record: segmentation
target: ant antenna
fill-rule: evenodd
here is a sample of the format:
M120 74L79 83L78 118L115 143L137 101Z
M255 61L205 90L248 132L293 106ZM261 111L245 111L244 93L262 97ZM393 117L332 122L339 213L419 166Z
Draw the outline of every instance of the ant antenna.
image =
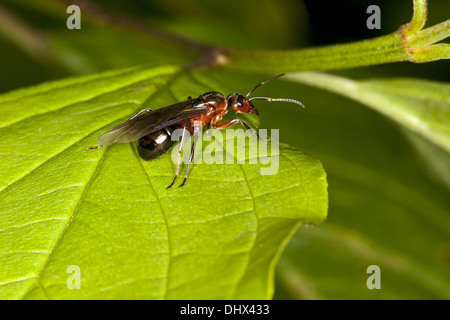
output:
M293 103L297 104L303 107L304 108L305 106L299 101L293 99L285 98L279 98L261 97L252 97L254 98L250 98L249 101L254 100L263 100L271 102L277 101Z
M257 88L270 82L280 77L285 75L286 74L283 73L279 74L270 79L263 82L255 86L245 97L248 98L249 95L254 92Z

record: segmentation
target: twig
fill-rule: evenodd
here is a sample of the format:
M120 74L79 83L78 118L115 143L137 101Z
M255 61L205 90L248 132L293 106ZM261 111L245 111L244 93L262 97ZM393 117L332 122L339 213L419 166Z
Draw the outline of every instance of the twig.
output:
M159 39L168 42L177 46L181 46L187 49L192 50L201 55L200 59L192 65L198 66L209 66L221 63L223 56L229 50L217 46L213 46L171 33L159 30L147 23L125 15L94 3L88 0L58 0L68 5L74 4L79 6L83 14L87 14L92 18L94 23L101 24L107 24L116 26L125 29L133 30Z
M0 33L4 35L6 39L7 39L22 49L34 59L39 62L45 61L48 62L51 58L51 54L48 49L48 43L47 39L43 33L29 25L24 21L20 19L7 9L0 5Z

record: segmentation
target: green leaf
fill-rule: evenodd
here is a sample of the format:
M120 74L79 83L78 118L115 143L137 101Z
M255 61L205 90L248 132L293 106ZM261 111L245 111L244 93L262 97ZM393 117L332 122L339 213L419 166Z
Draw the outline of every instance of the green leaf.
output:
M450 190L450 154L441 148L437 146L421 136L407 130L403 130L405 135L416 148L417 153L424 163L425 169L429 174L437 180L440 181Z
M326 223L319 228L301 227L285 248L278 264L275 299L448 299L450 295L449 257L450 221L448 201L450 193L427 174L430 165L425 168L398 125L372 109L362 107L359 103L317 88L281 81L270 86L276 93L278 84L286 97L301 98L306 107L303 111L288 106L283 110L270 106L260 111L268 120L262 120L263 127L267 127L269 121L274 128L283 125L283 141L320 159L326 171L329 188L329 213ZM367 278L371 275L366 273L367 267L374 264L381 268L381 290L369 290L366 286Z
M175 167L169 154L148 162L142 161L131 144L117 144L98 150L85 152L85 148L93 146L99 135L143 107L161 107L213 89L228 93L227 86L217 84L205 74L184 71L177 66L168 65L157 67L138 67L47 83L0 96L0 170L2 174L0 185L0 299L119 298L173 299L228 298L266 299L272 297L274 267L282 248L301 222L319 224L325 219L327 210L327 185L324 171L319 161L282 144L279 155L279 172L275 175L261 175L260 170L268 164L193 164L187 184L182 188L165 189L173 177ZM68 266L79 266L81 274L81 289L68 289Z
M450 111L450 85L433 81L414 79L382 79L353 81L345 78L323 73L305 72L289 74L286 78L303 83L313 85L345 96L360 102L389 117L410 130L419 134L450 152Z
M421 136L441 148L450 157L450 84L416 79L380 79L355 81L341 77L320 73L306 72L304 73L294 73L287 76L288 79L315 86L340 94L360 102L392 119L407 129Z

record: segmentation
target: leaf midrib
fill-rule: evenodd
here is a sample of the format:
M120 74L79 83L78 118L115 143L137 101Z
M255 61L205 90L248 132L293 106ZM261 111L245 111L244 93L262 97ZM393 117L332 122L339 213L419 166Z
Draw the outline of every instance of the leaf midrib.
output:
M168 258L168 264L166 272L165 287L164 293L162 298L166 301L167 294L169 290L169 281L170 281L169 277L171 268L172 254L171 245L171 241L168 222L167 219L166 214L163 208L159 197L158 196L149 176L142 163L142 160L138 158L137 161L140 165L144 173L149 184L156 199L162 215L163 217L167 233L167 238L168 252L167 250ZM137 156L136 150L135 150L130 143L130 147L133 153Z

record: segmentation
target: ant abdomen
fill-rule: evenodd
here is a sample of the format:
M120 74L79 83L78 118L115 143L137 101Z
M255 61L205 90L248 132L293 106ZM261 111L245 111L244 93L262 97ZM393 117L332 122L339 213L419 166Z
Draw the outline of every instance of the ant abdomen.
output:
M171 127L167 127L165 128L151 133L137 140L137 150L140 157L144 160L150 160L156 158L160 156L169 150L172 145L173 145L174 141L171 141L171 137L173 131Z

